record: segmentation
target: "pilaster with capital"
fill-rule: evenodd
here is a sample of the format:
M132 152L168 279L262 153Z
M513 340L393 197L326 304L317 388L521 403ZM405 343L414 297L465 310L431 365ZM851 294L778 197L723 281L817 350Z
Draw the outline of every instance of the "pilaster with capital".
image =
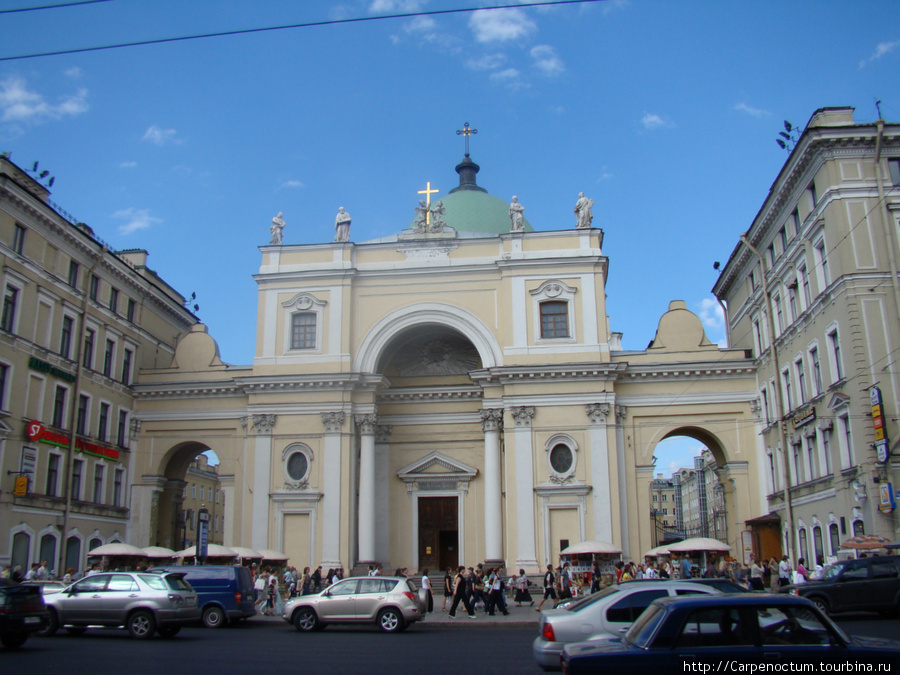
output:
M272 482L271 474L273 445L272 433L277 417L273 414L253 414L241 420L246 430L255 432L251 440L254 446L254 473L253 480L251 546L257 550L269 547L269 528L270 490Z
M624 554L630 557L634 555L630 548L628 497L628 482L626 474L626 457L625 422L627 414L626 406L615 405L615 424L617 471L617 478L619 497L619 503L621 538L621 544Z
M536 531L534 515L534 466L532 421L535 416L535 408L531 406L512 407L510 411L516 425L511 431L515 465L515 501L518 518L518 528L516 568L535 570L540 569L536 556Z
M375 495L375 436L378 425L378 419L376 414L355 414L355 421L360 433L360 446L358 524L358 554L360 563L375 563L376 502Z
M502 562L503 558L501 521L502 513L501 472L499 434L503 421L503 409L483 409L481 413L482 425L485 436L485 467L484 471L485 485L485 560L492 562Z
M326 534L322 539L322 564L326 567L339 567L343 565L340 554L340 543L342 539L340 515L342 487L342 430L345 419L345 413L341 411L335 412L321 412L321 419L324 427L323 452L322 516L323 529Z
M610 483L609 444L607 420L612 407L607 403L592 403L585 406L585 411L589 421L588 440L590 449L592 494L592 504L594 532L594 540L613 542L613 537Z

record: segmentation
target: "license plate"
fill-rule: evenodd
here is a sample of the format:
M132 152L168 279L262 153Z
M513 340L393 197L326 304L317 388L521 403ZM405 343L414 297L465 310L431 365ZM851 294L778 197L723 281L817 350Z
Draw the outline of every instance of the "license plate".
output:
M32 616L28 616L30 617L25 617L24 622L26 624L37 624L41 622L41 621L40 617Z

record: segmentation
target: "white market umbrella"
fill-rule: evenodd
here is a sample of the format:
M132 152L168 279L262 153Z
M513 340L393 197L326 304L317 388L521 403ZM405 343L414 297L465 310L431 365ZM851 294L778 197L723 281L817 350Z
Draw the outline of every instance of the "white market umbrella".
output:
M230 547L240 558L245 559L260 559L264 557L260 552L250 548L233 546L234 547Z
M671 552L668 545L661 545L650 550L644 553L644 557L657 557L666 555L670 555Z
M176 552L173 550L165 547L155 546L149 546L142 549L144 556L148 558L157 559L173 558L177 556Z
M239 556L233 549L215 544L208 544L207 549L207 557L228 558L234 558ZM196 546L191 546L177 553L176 556L181 558L196 557Z
M123 556L146 557L144 551L140 548L128 544L120 543L109 543L101 546L89 551L88 555L93 556Z
M587 541L572 545L561 551L559 555L572 555L596 553L597 554L622 554L622 549L610 543L602 541Z
M262 549L258 551L263 560L276 561L286 561L290 558L288 556L281 552L269 549Z
M679 552L706 552L710 551L717 552L726 552L732 550L729 545L715 539L709 538L691 538L667 546L670 552L674 553Z

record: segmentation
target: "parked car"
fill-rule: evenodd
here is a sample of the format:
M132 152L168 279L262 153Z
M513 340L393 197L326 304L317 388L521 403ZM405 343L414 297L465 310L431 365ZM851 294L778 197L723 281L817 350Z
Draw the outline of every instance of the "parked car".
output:
M31 634L43 629L48 624L49 618L40 589L36 586L27 584L19 584L9 579L0 578L0 644L9 649L15 649L23 645Z
M218 628L256 615L255 592L252 578L249 569L241 566L226 566L200 565L198 566L166 566L152 569L151 572L177 572L185 574L188 582L196 591L203 625L209 628Z
M900 611L900 557L890 556L874 556L852 560L840 561L825 568L820 579L803 584L781 587L780 592L797 594L812 601L825 613L834 613L850 611L876 611L888 614Z
M401 632L411 624L424 618L425 596L423 591L418 591L409 579L402 577L353 577L339 581L319 593L294 598L284 603L283 620L293 624L300 633L319 630L330 624L375 623L383 632Z
M42 581L31 580L24 583L38 587L44 595L56 593L64 589L69 585L61 581L54 580Z
M750 592L750 589L730 579L722 577L696 577L698 578L682 579L680 581L710 586L724 593L743 592ZM659 579L638 579L621 582L619 584L645 583L655 581L659 581Z
M654 600L670 596L720 594L718 590L709 586L683 581L647 581L611 586L564 607L542 611L540 620L539 633L532 646L533 655L539 666L546 670L557 670L560 666L560 655L566 643L623 635L635 620Z
M825 663L833 670L850 663L857 669L864 668L863 664L892 664L875 668L892 670L900 664L900 642L878 638L849 637L809 601L793 595L749 593L670 598L655 600L623 637L572 643L565 646L561 658L562 672L572 675L587 673L611 672L617 675L684 672L689 664L693 672L706 672L729 664L742 672L776 668L786 671L793 663L815 663L818 670Z
M49 624L41 634L49 636L55 634L60 627L65 627L70 634L81 635L90 626L117 627L124 626L132 637L142 639L151 638L157 631L163 637L174 637L183 626L195 623L201 618L196 591L186 582L184 573L170 573L156 574L145 572L115 572L90 575L80 580L60 592L44 596L49 613Z

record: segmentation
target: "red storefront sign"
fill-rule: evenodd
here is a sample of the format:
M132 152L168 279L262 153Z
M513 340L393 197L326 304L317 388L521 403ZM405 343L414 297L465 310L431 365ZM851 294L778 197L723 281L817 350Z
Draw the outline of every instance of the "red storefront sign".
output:
M27 421L26 426L26 434L29 440L36 442L41 442L64 448L69 448L69 436L48 430L38 421ZM119 461L119 450L98 445L76 437L75 447L76 451L115 461Z

